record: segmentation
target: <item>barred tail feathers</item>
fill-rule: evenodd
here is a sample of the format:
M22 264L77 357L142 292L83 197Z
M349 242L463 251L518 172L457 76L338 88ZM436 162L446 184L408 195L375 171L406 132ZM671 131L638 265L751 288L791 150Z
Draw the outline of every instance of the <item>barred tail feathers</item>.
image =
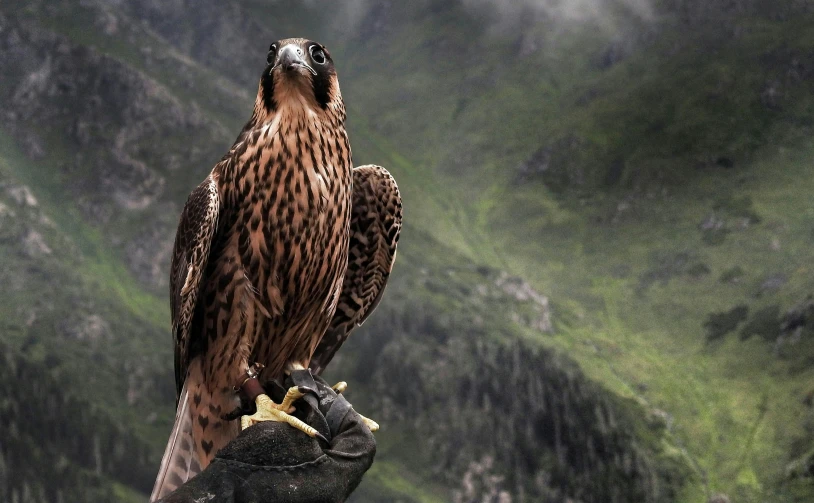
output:
M150 497L150 502L154 502L178 488L201 471L201 465L194 447L193 434L192 412L189 406L187 383L185 383L180 395L177 409L175 422L169 438L152 493Z

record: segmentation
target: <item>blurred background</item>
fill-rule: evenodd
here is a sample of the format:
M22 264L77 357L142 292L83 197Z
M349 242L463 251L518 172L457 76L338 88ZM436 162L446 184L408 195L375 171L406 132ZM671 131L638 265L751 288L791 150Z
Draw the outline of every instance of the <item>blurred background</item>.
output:
M347 379L355 407L382 423L377 459L353 502L798 502L814 500L814 28L814 2L806 0L358 0L343 2L249 0L5 0L0 5L0 498L11 502L146 501L174 418L174 386L167 292L169 256L180 211L187 195L228 149L249 115L270 42L299 35L328 45L339 70L355 164L381 163L396 176L404 197L406 223L391 283L376 314L351 338L327 372L328 381Z

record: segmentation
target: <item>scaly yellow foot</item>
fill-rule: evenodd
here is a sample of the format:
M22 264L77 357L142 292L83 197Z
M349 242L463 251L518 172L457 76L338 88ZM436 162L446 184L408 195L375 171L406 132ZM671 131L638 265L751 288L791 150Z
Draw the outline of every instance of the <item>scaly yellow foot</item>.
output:
M277 405L265 394L258 395L255 401L257 408L257 412L253 415L241 417L241 431L257 423L265 421L274 421L286 423L312 437L324 438L318 431L299 419L288 413L293 410L292 403L303 396L296 387L292 387L287 393L282 403Z
M379 430L380 426L377 422L364 416L359 414L363 422L367 425L371 432L375 432ZM331 387L337 394L341 394L347 389L348 385L345 381L341 381Z

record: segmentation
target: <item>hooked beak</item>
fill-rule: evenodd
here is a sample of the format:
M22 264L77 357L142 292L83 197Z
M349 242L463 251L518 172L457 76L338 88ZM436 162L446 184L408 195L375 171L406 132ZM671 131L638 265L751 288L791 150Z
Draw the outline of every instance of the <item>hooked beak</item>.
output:
M285 71L289 71L301 66L309 71L314 75L318 74L303 58L303 49L293 44L289 44L280 49L278 54L276 63L271 70L272 73L276 68L280 67Z

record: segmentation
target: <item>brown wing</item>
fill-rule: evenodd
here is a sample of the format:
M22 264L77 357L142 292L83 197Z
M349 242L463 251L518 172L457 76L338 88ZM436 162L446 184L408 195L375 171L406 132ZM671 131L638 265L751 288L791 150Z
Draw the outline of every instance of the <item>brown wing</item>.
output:
M192 329L198 297L201 290L213 240L216 232L220 207L220 201L217 182L211 175L190 194L183 210L176 235L171 266L170 287L172 326L175 349L175 370L177 393L180 394L186 377L190 345L196 336Z
M310 367L315 374L321 373L355 327L361 325L379 303L394 263L402 218L402 202L396 182L387 170L379 166L368 165L355 168L353 172L353 195L348 262L348 266L335 314L328 329L312 356Z

